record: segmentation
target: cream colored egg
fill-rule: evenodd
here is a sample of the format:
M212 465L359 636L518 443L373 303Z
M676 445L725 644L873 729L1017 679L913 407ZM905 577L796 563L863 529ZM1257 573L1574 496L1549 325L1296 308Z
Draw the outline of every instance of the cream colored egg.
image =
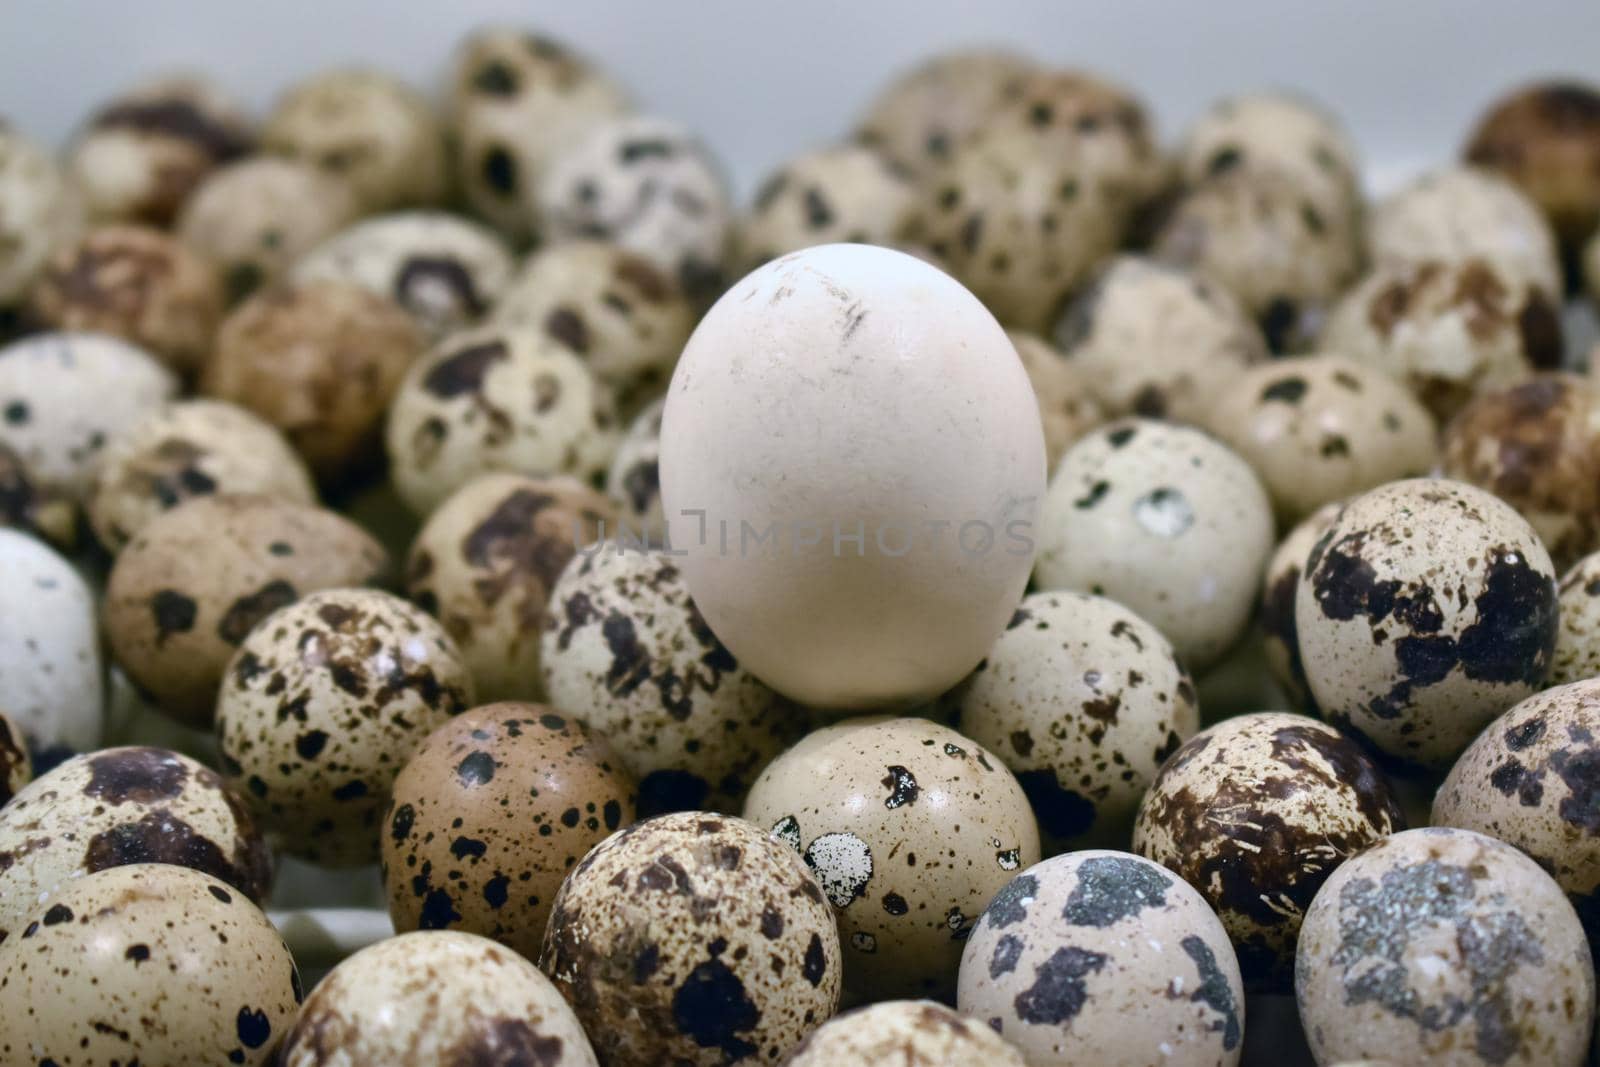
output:
M963 1016L944 1005L930 1000L884 1001L837 1016L792 1049L784 1067L873 1067L893 1061L899 1067L961 1067L980 1063L989 1067L1025 1067L1021 1054L979 1020Z
M1008 334L1027 372L1037 398L1045 440L1047 470L1051 470L1070 445L1106 420L1104 411L1094 397L1089 377L1080 365L1069 359L1045 340L1033 334L1012 330Z
M793 158L761 181L749 213L741 220L737 234L741 262L751 268L783 254L819 244L849 242L883 245L895 242L916 190L907 173L870 148L847 145L816 150Z
M1290 93L1269 91L1246 94L1217 102L1189 127L1178 153L1183 180L1192 185L1234 169L1284 171L1321 203L1347 212L1361 205L1361 161L1353 141L1336 116L1316 102Z
M68 562L40 540L11 529L0 529L0 628L0 707L13 717L25 737L41 751L80 751L98 747L104 727L104 674L94 597L83 578Z
M19 303L54 251L74 240L83 225L84 215L81 193L62 168L44 148L5 122L0 120L0 307L10 308Z
M663 544L668 531L661 498L659 459L661 450L661 426L666 400L662 397L645 407L629 425L620 440L605 479L605 492L617 507L620 525L616 533L619 538L630 538L656 547Z
M1281 539L1267 566L1258 613L1267 667L1295 709L1314 712L1315 706L1308 688L1301 658L1295 618L1295 601L1301 574L1312 548L1332 524L1342 508L1342 501L1325 505L1297 524Z
M1558 590L1559 627L1548 682L1557 685L1600 676L1600 552L1582 558L1562 577Z

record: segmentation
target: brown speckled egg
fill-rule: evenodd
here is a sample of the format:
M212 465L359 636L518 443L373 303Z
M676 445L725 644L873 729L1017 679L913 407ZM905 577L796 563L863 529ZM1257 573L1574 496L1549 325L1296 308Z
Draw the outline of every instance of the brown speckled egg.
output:
M188 499L222 493L267 495L299 504L316 504L316 491L306 466L277 429L244 408L225 402L200 399L178 403L149 416L109 443L100 463L88 510L98 540L114 554L153 519Z
M209 355L223 313L224 295L217 268L170 234L142 226L110 225L89 230L78 242L64 247L53 256L30 293L30 310L39 322L53 329L107 333L140 346L180 373L195 374Z
M1202 671L1230 648L1249 622L1273 540L1273 516L1267 494L1246 461L1200 430L1142 419L1123 419L1097 429L1070 448L1056 467L1042 509L1034 577L1039 588L1087 591L1117 600L1154 625L1168 638L1189 670Z
M1267 357L1264 338L1230 291L1215 282L1141 256L1122 255L1113 260L1063 313L1054 328L1054 339L1080 372L1096 400L1111 415L1135 414L1192 423L1204 414L1227 382L1247 367Z
M1302 915L1322 884L1344 859L1405 826L1403 814L1385 778L1359 746L1322 722L1300 715L1264 711L1228 719L1196 735L1169 758L1139 808L1132 850L1171 869L1196 888L1218 914L1234 944L1246 985L1253 990L1285 993L1291 985L1295 943Z
M484 700L538 699L544 692L540 671L540 651L547 601L561 571L579 547L592 546L615 516L605 497L570 479L536 479L503 473L483 475L457 491L432 514L410 550L406 567L406 594L444 624L473 674L476 690ZM586 707L558 705L563 710L587 714Z
M1558 623L1555 575L1549 556L1531 527L1510 506L1472 485L1440 479L1413 479L1382 486L1350 501L1309 553L1296 595L1296 629L1307 683L1323 716L1397 760L1432 767L1446 767L1496 714L1539 688L1550 666Z
M375 590L337 589L316 592L268 616L245 639L227 669L217 703L216 719L222 768L283 850L332 867L367 863L377 859L379 826L394 778L427 734L473 702L472 680L455 645L437 622L404 600Z
M263 901L271 882L271 858L251 816L214 771L189 758L160 748L125 746L74 757L26 785L0 812L0 944L19 936L38 901L63 891L70 882L99 871L131 864L164 863L194 868L234 886L253 901Z
M605 492L615 505L619 516L616 534L619 539L629 537L641 542L658 546L664 543L667 533L667 523L661 498L659 462L661 449L661 427L665 401L663 396L642 409L629 425L619 442L605 480Z
M74 239L82 227L84 214L81 193L49 150L5 121L0 119L0 309L15 310L54 251Z
M0 527L26 532L47 541L59 549L70 550L77 542L77 508L66 495L41 483L21 455L4 440L0 440Z
M1090 1063L1112 1067L1161 1064L1177 1067L1235 1067L1242 1056L1245 1006L1238 965L1223 928L1197 892L1155 864L1126 852L1079 851L1047 860L1016 876L996 894L973 929L962 957L958 1006L963 1013L985 1022L1024 1053L1031 1067L1065 1067Z
M1577 374L1551 373L1476 396L1449 425L1444 436L1442 474L1481 486L1517 508L1539 534L1559 569L1568 568L1580 557L1600 547L1600 386Z
M1437 430L1433 417L1405 387L1382 372L1337 355L1316 355L1257 366L1231 380L1201 419L1203 425L1242 456L1263 480L1281 525L1295 524L1320 506L1390 481L1429 474L1438 455Z
M1594 553L1580 560L1562 577L1558 590L1559 624L1548 684L1557 685L1600 676L1600 553Z
M78 1067L103 1064L271 1064L302 998L301 980L288 948L261 910L224 882L195 870L161 864L137 864L90 875L35 905L27 928L0 948L0 1061Z
M531 963L487 939L451 930L403 934L364 948L339 964L310 994L283 1045L279 1063L286 1067L319 1067L326 1064L381 1064L391 1067L482 1064L527 1064L542 1067L594 1067L597 1061L575 1015L549 981Z
M1089 377L1084 368L1037 335L1011 330L1008 336L1016 350L1037 396L1045 439L1046 469L1051 470L1070 445L1106 420L1106 416L1091 390Z
M270 288L249 299L228 317L218 335L216 348L201 380L202 392L246 407L282 430L322 482L333 482L360 473L380 456L382 419L412 360L421 352L425 339L408 314L391 301L351 285L325 282L300 286Z
M8 716L0 711L0 807L4 807L32 778L32 764L26 741L18 724Z
M540 658L549 703L579 717L606 736L639 779L641 812L646 815L682 810L736 811L761 768L805 729L805 714L744 669L712 632L690 596L683 573L670 555L612 543L586 546L583 556L570 562L551 591Z
M1514 847L1467 830L1424 828L1393 835L1343 864L1325 884L1305 916L1296 965L1296 991L1300 1016L1312 1051L1319 1064L1370 1056L1408 1064L1441 1064L1450 1067L1576 1067L1583 1062L1594 1014L1595 978L1590 951L1573 908L1554 881Z
M1268 668L1294 708L1305 711L1315 711L1315 705L1308 688L1301 659L1295 619L1295 601L1301 574L1312 548L1333 523L1343 506L1342 502L1332 502L1323 506L1293 527L1283 538L1268 563L1258 612L1262 633L1263 649Z
M892 1062L900 1067L1025 1067L1021 1054L980 1021L962 1016L945 1005L930 1000L884 1001L836 1016L797 1045L783 1062L784 1067L875 1067Z
M383 870L391 917L398 930L454 928L489 937L532 959L537 957L556 891L567 872L607 835L635 821L636 785L632 775L600 734L544 705L504 702L465 711L429 735L397 777L381 840Z
M971 738L1002 757L1030 799L1048 853L1082 846L1082 840L1124 840L1140 798L1167 756L1200 728L1194 684L1175 658L1171 645L1153 626L1115 602L1079 593L1061 592L1028 595L959 695L960 725Z
M842 145L813 151L792 159L762 180L755 193L750 211L741 221L738 234L739 258L746 267L754 267L781 255L816 245L840 242L893 244L916 190L907 172L872 149L857 145Z
M965 736L928 721L908 718L839 725L809 738L775 760L755 783L745 807L745 817L768 829L799 852L815 872L836 912L846 953L849 985L855 996L878 998L914 995L949 996L954 990L962 946L987 901L1019 870L1039 860L1039 833L1025 793L999 759Z
M273 611L314 590L373 582L388 570L388 559L382 548L360 528L332 512L279 499L255 496L219 496L198 498L153 519L119 555L111 571L102 608L103 624L114 656L132 680L158 708L182 722L203 728L211 723L218 687L229 659L253 627Z
M640 822L600 843L571 873L558 894L539 963L575 1009L604 1063L625 1067L672 1063L716 1065L745 1060L773 1062L834 1014L839 998L841 968L839 934L817 879L784 843L740 818L685 811Z

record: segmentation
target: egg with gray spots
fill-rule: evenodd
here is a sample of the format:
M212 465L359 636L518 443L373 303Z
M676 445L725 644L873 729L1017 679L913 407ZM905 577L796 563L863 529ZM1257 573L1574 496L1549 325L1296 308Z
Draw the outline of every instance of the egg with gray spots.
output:
M552 983L527 960L486 938L454 931L409 932L368 946L345 959L313 989L283 1044L279 1062L284 1067L318 1067L330 1063L383 1064L392 1067L432 1067L439 1064L536 1064L540 1067L595 1067L596 1057L576 1017Z
M1039 860L1039 832L1024 790L995 755L962 734L925 720L905 718L841 725L818 732L776 759L758 779L745 805L745 815L790 845L815 872L835 911L846 950L846 981L853 996L877 998L922 995L946 998L953 992L963 944L986 903L1017 871Z
M960 1067L979 1063L988 1067L1025 1067L1021 1054L979 1020L962 1016L945 1005L929 1000L884 1001L838 1015L798 1044L783 1062L785 1067L877 1067L892 1060L901 1067Z
M798 855L759 827L733 817L685 811L644 821L607 838L575 867L558 893L539 962L576 1011L603 1062L621 1067L676 1063L714 1065L746 1060L775 1061L833 1015L840 995L840 940L822 888Z
M1352 500L1312 548L1300 579L1295 602L1296 631L1308 686L1324 717L1389 756L1412 765L1446 767L1487 723L1509 705L1539 689L1551 665L1558 624L1555 576L1549 556L1529 524L1507 504L1473 485L1441 479L1416 479L1387 484Z
M1019 873L997 893L975 925L962 955L957 1005L962 1013L985 1021L1024 1054L1031 1067L1092 1063L1120 1067L1159 1063L1183 1067L1234 1067L1241 1058L1246 1005L1237 964L1224 929L1199 894L1177 877L1148 860L1122 852L1090 850L1055 857Z
M738 224L739 260L751 268L783 254L819 244L846 242L883 245L895 242L916 190L907 173L870 148L845 144L813 151L792 159L760 181L748 213Z
M379 827L395 777L427 734L473 703L473 681L454 643L438 623L408 602L376 590L335 589L316 592L269 615L246 636L225 672L215 712L220 762L225 775L261 821L275 845L289 853L328 866L357 866L377 859Z
M1315 703L1310 694L1302 663L1295 617L1295 604L1301 573L1312 548L1333 523L1344 505L1342 501L1326 504L1297 524L1282 538L1267 565L1258 614L1262 635L1262 647L1268 670L1294 709L1315 712Z
M1551 667L1547 681L1552 686L1600 676L1600 553L1594 553L1581 559L1563 575L1558 588L1558 605L1559 623Z
M26 739L40 752L79 751L96 747L102 738L105 703L104 673L93 593L73 566L42 542L16 530L0 529L0 602L9 607L0 613L0 707L13 717Z
M1176 660L1170 643L1150 624L1115 602L1082 593L1036 593L1026 598L986 658L958 693L959 723L971 738L1000 756L1016 776L1032 805L1047 852L1059 852L1088 840L1124 839L1139 801L1166 757L1199 729L1200 721L1194 684Z
M1574 1067L1583 1063L1594 1017L1595 971L1579 920L1559 886L1532 860L1509 845L1468 830L1427 827L1393 835L1343 864L1322 887L1305 916L1296 963L1296 996L1307 1039L1319 1064L1373 1056L1405 1063Z
M0 122L0 302L0 308L10 308L19 303L53 252L71 242L82 227L84 212L80 191L46 149L7 123Z
M32 780L33 768L26 741L17 722L0 711L0 809L9 803L18 792Z
M618 538L629 538L657 547L664 547L668 526L660 496L659 460L661 449L661 428L665 402L663 397L645 407L628 426L618 445L605 479L605 491L616 507L619 517Z

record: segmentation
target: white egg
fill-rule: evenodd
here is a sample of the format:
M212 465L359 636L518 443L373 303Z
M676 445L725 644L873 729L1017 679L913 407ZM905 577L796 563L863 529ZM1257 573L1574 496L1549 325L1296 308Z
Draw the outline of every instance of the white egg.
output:
M93 597L87 585L69 563L41 541L12 530L0 529L0 706L15 719L24 734L43 750L62 746L84 751L99 746L103 727L103 673Z

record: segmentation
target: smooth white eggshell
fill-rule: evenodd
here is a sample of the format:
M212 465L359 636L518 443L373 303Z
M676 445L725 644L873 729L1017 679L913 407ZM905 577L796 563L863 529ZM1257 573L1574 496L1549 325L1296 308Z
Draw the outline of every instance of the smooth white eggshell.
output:
M103 729L104 678L93 597L85 582L67 561L42 542L16 531L0 528L0 704L36 746L46 749L61 745L80 751L98 747Z

